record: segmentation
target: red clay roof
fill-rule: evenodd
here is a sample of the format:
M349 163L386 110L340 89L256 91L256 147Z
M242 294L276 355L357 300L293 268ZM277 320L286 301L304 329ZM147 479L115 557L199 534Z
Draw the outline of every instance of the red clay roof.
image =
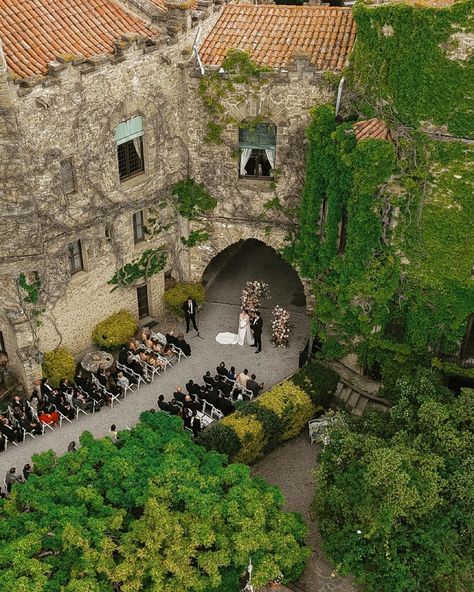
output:
M167 0L150 0L151 3L158 7L161 11L166 12L168 11ZM190 7L192 10L196 10L198 5L198 0L190 0ZM184 0L182 4L185 4Z
M374 139L381 139L386 140L391 139L390 131L388 125L382 120L375 118L372 119L355 122L352 129L354 129L357 141L369 138Z
M73 54L88 57L97 54L114 52L114 40L124 33L129 32L139 33L151 37L157 35L142 20L126 12L111 0L0 0L0 34L8 67L18 76L24 78L33 75L46 73L48 63L54 59L55 54Z
M218 20L199 49L202 62L209 65L221 65L229 49L233 48L248 52L257 64L276 68L288 65L294 53L305 53L318 70L340 70L345 66L356 35L356 29L350 8L310 6L255 5L228 4L224 7Z

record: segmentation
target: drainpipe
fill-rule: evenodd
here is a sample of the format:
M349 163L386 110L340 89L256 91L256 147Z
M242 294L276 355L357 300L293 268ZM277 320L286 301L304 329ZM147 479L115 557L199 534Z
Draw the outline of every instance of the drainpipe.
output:
M344 85L345 79L346 78L342 77L339 83L338 88L336 103L335 110L335 114L336 118L339 112L342 94L343 87Z
M201 31L201 27L199 25L197 32L193 45L193 50L195 54L202 77L203 75L204 77L205 71L199 53L197 45L198 44Z

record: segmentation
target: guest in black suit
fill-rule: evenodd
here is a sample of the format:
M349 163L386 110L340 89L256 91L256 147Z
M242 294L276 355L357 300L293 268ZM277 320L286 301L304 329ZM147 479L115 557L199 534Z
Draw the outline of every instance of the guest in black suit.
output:
M195 316L198 309L198 306L195 300L189 295L187 299L182 306L182 310L184 311L186 323L186 333L190 332L189 331L190 321L191 321L195 330L198 331L198 328L196 324L196 320Z
M169 412L173 415L180 415L181 409L181 408L177 403L175 399L172 399L170 403L169 404Z
M253 392L254 397L258 395L260 391L263 387L264 383L259 384L256 380L256 375L252 374L250 379L247 381L246 388Z
M228 375L228 371L225 366L225 363L222 361L216 369L217 374L221 376L226 376Z
M185 341L184 335L181 333L177 336L175 345L183 352L186 357L187 355L187 357L191 355L191 348L189 344Z
M203 377L203 381L208 385L212 387L214 386L215 382L213 378L210 374L210 371L207 371L205 375Z
M188 383L185 384L187 392L193 395L198 395L200 389L199 385L196 384L192 381L194 380L189 380Z
M185 395L182 391L182 387L178 386L173 394L174 399L179 402L183 403L185 399Z
M170 412L170 404L164 400L164 395L159 395L158 401L158 405L159 409L163 411Z
M251 323L251 329L254 336L254 342L253 346L257 348L255 353L260 353L261 349L261 338L263 327L263 319L262 319L259 311L256 311Z
M234 406L230 400L226 398L221 395L219 395L217 403L217 408L221 410L225 417L234 411Z
M197 416L197 414L195 410L192 412L191 423L191 428L195 437L201 432L202 428L200 420Z

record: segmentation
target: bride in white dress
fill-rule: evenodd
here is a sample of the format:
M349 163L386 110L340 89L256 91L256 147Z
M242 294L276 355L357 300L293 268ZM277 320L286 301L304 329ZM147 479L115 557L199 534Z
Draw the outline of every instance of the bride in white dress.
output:
M216 336L216 340L218 343L232 345L237 345L237 344L242 346L246 343L250 345L253 341L250 329L250 318L246 310L243 310L239 316L239 325L238 334L227 332L221 332Z

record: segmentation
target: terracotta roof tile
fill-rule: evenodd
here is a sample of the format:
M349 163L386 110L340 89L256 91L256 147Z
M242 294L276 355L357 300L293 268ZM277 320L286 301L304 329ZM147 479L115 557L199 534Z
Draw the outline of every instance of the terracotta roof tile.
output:
M47 65L59 53L80 55L87 57L97 54L114 52L114 40L124 33L132 32L152 37L157 33L147 27L144 21L128 13L111 0L0 0L0 35L8 67L18 76L23 78L47 72Z
M200 55L203 63L210 65L221 65L230 48L247 51L258 64L273 67L284 67L291 61L294 53L306 53L318 70L340 70L346 65L348 56L355 39L356 31L350 8L310 6L255 5L229 4L224 7L218 20L200 48Z
M392 139L388 125L382 120L373 117L372 119L355 122L352 129L354 129L357 141L370 138L373 139L381 139L385 140Z
M149 1L163 12L167 12L168 8L167 7L167 0L149 0ZM198 6L198 0L191 0L191 5L190 7L192 10L196 10ZM184 0L183 3L184 5Z

